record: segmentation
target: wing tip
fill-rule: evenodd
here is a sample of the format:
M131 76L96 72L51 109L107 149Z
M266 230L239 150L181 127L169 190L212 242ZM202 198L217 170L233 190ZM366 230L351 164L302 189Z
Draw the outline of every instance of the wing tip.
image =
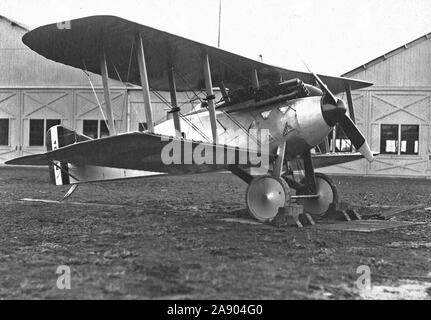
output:
M5 162L3 163L7 165L28 166L49 166L51 162L51 160L46 157L46 154L41 154L37 155L32 155L15 158Z

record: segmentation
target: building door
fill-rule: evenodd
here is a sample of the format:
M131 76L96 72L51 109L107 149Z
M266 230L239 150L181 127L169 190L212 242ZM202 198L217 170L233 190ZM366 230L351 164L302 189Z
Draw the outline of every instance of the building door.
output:
M0 164L6 161L21 156L20 123L20 91L15 89L9 90L0 90Z
M369 173L375 175L410 176L426 176L428 167L429 156L428 143L430 132L430 97L427 91L417 89L403 90L395 89L379 90L370 91L370 113L371 149L380 152L379 156L376 159L370 166Z
M22 90L22 154L25 155L46 152L46 131L51 127L55 125L62 124L68 127L72 126L73 106L73 90L52 89L42 90L38 89Z
M102 137L106 130L104 130L105 126L106 108L104 98L103 90L96 89L97 99L92 90L75 90L75 126L75 130L80 133L83 133L91 131L93 132L92 136L95 138ZM119 90L111 89L111 102L113 111L113 115L117 132L119 133L125 132L127 127L127 98L125 90ZM104 114L102 115L101 106Z

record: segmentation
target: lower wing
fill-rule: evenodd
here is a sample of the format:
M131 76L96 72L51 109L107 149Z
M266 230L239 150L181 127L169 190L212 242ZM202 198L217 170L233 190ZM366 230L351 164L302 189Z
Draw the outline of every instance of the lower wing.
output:
M10 160L5 164L14 165L29 165L36 166L51 165L54 160L63 163L70 163L77 166L93 166L150 171L174 174L199 173L214 171L225 170L231 165L239 165L247 167L257 167L262 165L259 159L267 159L272 162L276 155L253 153L246 149L224 145L214 144L163 136L151 133L133 132L99 139L75 143L43 154L26 156Z

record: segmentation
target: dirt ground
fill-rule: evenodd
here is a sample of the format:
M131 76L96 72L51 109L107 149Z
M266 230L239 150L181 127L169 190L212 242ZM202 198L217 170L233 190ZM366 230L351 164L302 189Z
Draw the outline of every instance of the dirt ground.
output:
M154 178L80 186L74 195L65 203L39 203L19 201L23 198L59 200L68 188L49 185L47 169L0 167L0 299L43 299L47 298L66 299L156 299L357 299L386 297L431 299L431 212L425 209L431 206L431 180L375 178L333 177L342 199L362 208L361 213L375 213L375 206L399 206L424 203L426 208L402 214L394 219L423 222L427 224L367 233L320 230L308 227L301 229L292 227L284 228L227 222L220 219L238 216L245 207L244 198L246 186L238 177L225 173ZM355 286L358 278L357 268L362 265L369 266L371 273L371 284L377 295L366 295ZM59 264L71 267L71 290L59 290L56 285L57 277L56 271Z

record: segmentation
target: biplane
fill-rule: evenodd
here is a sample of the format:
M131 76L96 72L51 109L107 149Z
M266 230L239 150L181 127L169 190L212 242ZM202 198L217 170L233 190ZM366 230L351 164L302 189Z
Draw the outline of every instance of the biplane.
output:
M65 199L82 183L126 179L171 174L192 174L216 171L230 171L247 183L246 204L250 215L260 221L271 221L283 207L294 201L301 202L306 212L316 215L323 215L330 205L338 200L336 187L326 175L314 172L315 168L356 160L364 157L371 162L374 155L364 137L348 114L346 103L335 95L346 92L350 114L353 114L351 91L371 86L369 82L346 78L295 71L277 67L114 16L92 16L57 24L43 26L24 34L22 41L33 50L51 60L101 75L104 87L105 105L101 110L105 116L110 136L93 139L61 125L50 128L47 134L47 153L25 156L6 162L11 165L49 166L52 184L72 186ZM128 85L141 86L145 113L148 129L142 132L130 132L117 134L110 99L109 78L118 79ZM341 127L357 151L349 154L331 153L312 153L313 148L322 143L336 125ZM171 118L155 126L153 122L150 90L170 92L170 101L166 101L170 108ZM181 91L204 92L199 109L183 114L177 102L176 94ZM256 159L268 159L268 167L255 169L258 165ZM218 87L222 97L218 100L213 90ZM262 139L262 132L267 132L266 138ZM298 176L299 168L303 174ZM169 164L165 158L172 160Z

